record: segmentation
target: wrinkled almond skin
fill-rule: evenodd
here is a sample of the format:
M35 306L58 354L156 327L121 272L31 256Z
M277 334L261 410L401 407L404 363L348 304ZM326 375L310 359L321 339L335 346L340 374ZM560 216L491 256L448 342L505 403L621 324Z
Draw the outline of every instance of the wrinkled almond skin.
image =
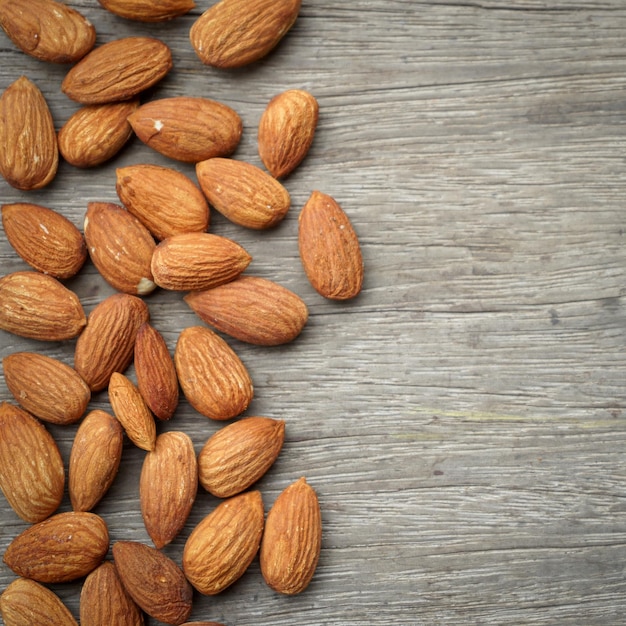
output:
M128 19L145 22L160 22L169 20L187 13L195 7L193 0L160 0L155 2L155 0L97 0L101 5L111 12L121 17Z
M214 157L225 157L231 155L239 144L242 133L242 122L240 117L233 109L222 103L205 98L181 96L155 100L144 104L129 116L129 121L137 137L148 146L167 157L183 162L194 163Z
M57 514L31 526L12 540L4 554L4 563L17 574L40 582L53 584L73 581L90 573L101 563L108 550L109 538L107 526L103 519L93 513L85 512L66 512Z
M58 279L67 279L78 273L87 258L87 251L84 238L76 226L61 214L49 208L30 203L3 204L1 211L3 227L8 240L19 256L34 269Z
M0 487L5 497L17 515L27 522L36 523L44 520L56 511L62 500L65 482L65 476L62 458L55 440L41 423L27 412L4 401L0 406Z
M11 186L24 191L43 188L53 180L57 173L59 156L57 138L52 116L45 98L35 83L23 76L10 84L0 99L0 144L3 148L0 152L0 173Z
M227 499L220 504L196 526L187 539L183 552L182 565L186 577L199 592L206 595L216 595L231 585L242 576L258 552L264 525L264 509L260 491L252 491Z
M170 48L160 40L148 37L128 37L108 42L94 49L67 72L60 89L71 99L82 104L99 104L123 101L132 99L161 80L172 69L172 56Z
M198 471L200 484L211 494L221 498L228 498L242 492L259 480L268 470L277 458L284 443L285 423L281 420L256 416L242 419L228 425L214 433L205 443L198 456Z
M116 477L121 461L124 437L123 428L116 418L102 410L96 409L87 414L77 429L71 450L69 460L68 483L70 500L74 511L90 511L104 496Z
M113 556L118 573L126 590L140 608L152 617L168 624L179 625L184 623L191 613L193 590L179 566L161 551L141 543L128 541L118 541L113 546Z
M218 330L247 343L270 346L287 343L295 339L301 332L308 319L308 309L303 300L292 291L274 282L264 278L251 276L242 276L230 282L207 290L191 292L184 297L185 301L196 314L205 322Z
M72 424L78 421L84 414L91 397L91 393L89 387L74 369L61 361L45 355L31 352L17 352L9 355L2 360L5 381L9 390L23 408L43 421L61 425Z
M190 41L197 55L204 64L221 68L234 68L249 64L260 59L268 54L288 32L296 20L300 9L301 0L220 0L203 13L194 23L190 30Z
M7 331L19 336L44 341L60 341L73 338L81 333L86 323L85 313L77 296L54 278L34 271L19 271L0 277L0 329Z
M247 408L253 397L253 386L247 369L229 345L213 331L201 326L192 326L184 329L179 336L175 351L174 358L179 382L187 400L198 412L214 420L228 420L242 413Z
M333 300L346 300L354 297L360 293L362 287L364 270L362 256L358 238L347 215L339 204L329 195L314 190L299 215L299 228L298 239L300 258L306 274L311 284L320 295Z

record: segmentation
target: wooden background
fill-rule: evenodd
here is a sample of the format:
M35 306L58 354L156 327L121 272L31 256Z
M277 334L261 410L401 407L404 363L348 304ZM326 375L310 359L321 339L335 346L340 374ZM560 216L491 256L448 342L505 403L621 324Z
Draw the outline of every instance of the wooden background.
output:
M263 583L256 560L240 581L216 598L197 597L192 618L218 620L230 626L354 624L624 624L626 607L626 413L626 309L624 208L626 190L626 8L622 0L347 0L304 0L299 20L277 50L259 64L232 72L203 67L187 42L190 25L210 3L204 0L188 15L162 25L136 24L108 14L95 0L72 1L97 27L98 43L133 34L156 35L172 47L175 69L145 99L186 94L209 97L230 104L244 119L244 137L235 157L258 164L255 127L270 97L287 88L306 88L319 99L321 122L307 161L285 182L294 204L283 224L268 233L245 231L213 212L211 231L237 240L255 257L248 272L268 277L298 292L310 308L310 322L294 344L270 349L230 342L251 373L257 394L248 413L286 419L286 443L277 463L259 484L267 510L282 489L303 475L318 492L323 514L323 550L310 588L296 598L280 597ZM297 252L297 214L314 188L333 195L349 214L362 244L367 276L361 296L348 303L325 302L307 283ZM113 162L90 172L62 164L54 183L40 192L20 193L0 180L0 202L32 201L59 210L81 228L87 201L115 201L115 167L142 162L167 164L193 176L193 168L166 160L135 139ZM112 539L148 541L136 499L143 452L126 443L121 474L96 511L108 521ZM0 89L24 73L41 86L59 128L77 106L59 92L67 67L47 65L23 55L0 33ZM159 292L147 297L153 321L173 349L180 329L199 322L176 293ZM198 449L220 425L196 414L183 400L175 417L159 429L185 430ZM112 291L89 263L71 285L88 311ZM45 345L0 333L0 357L18 350L36 350L72 363L73 342ZM217 503L201 492L183 533L164 551L178 562L188 533ZM0 551L25 526L1 498ZM0 273L27 269L0 232ZM52 586L77 615L80 584ZM67 461L75 427L51 428ZM91 407L109 409L105 392L94 397ZM3 564L0 568L2 588L15 577ZM2 379L0 400L12 400Z

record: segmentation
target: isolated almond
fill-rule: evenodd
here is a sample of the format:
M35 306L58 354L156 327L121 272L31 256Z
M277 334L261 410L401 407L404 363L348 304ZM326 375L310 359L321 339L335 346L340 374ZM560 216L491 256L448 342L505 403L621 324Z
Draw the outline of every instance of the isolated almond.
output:
M300 0L220 0L203 13L194 23L190 30L190 40L193 48L202 62L208 65L223 68L239 67L254 62L267 55L287 33L297 19L300 8Z
M42 354L30 352L19 352L8 355L2 361L6 385L19 404L26 410L43 421L62 425L75 423L83 417L91 397L90 388L73 368L59 360Z
M279 345L293 340L299 335L308 318L308 309L303 300L292 291L274 282L264 278L251 276L242 276L230 282L207 290L191 292L183 298L190 307L203 321L221 331L244 342L260 345Z
M57 514L29 527L11 541L4 555L4 563L18 575L44 583L58 583L69 582L87 575L101 563L108 550L109 540L107 525L100 516L88 512L66 512Z
M299 215L299 252L303 267L311 284L318 293L327 298L335 300L345 300L355 297L361 291L363 279L363 262L358 238L347 215L339 204L330 196L314 190Z
M0 406L0 488L8 502L19 517L30 523L40 522L54 513L60 505L63 496L65 481L63 461L55 440L41 423L27 412L4 401Z
M60 153L67 162L76 167L83 168L95 167L113 158L124 146L134 133L127 119L130 114L140 105L138 99L125 102L88 105L81 108L71 115L67 121L59 131L57 139Z
M2 205L2 222L8 241L22 259L36 270L59 279L66 279L75 275L82 267L87 257L86 243L83 236L73 223L59 213L49 208L30 203L15 203Z
M121 424L116 418L102 410L96 409L86 415L76 432L70 453L68 479L69 494L73 510L78 511L90 511L101 500L112 484L118 472L122 455L124 433Z
M149 320L149 311L145 302L138 297L126 294L113 294L98 304L89 315L85 330L76 343L74 359L74 368L88 384L92 392L99 391L107 387L112 373L125 371L132 361L136 337L140 326Z
M292 595L302 592L308 585L313 576L318 562L321 546L322 521L317 494L308 484L305 478L301 478L287 487L278 497L267 516L260 552L260 563L262 575L269 586L276 591L283 594Z
M193 592L192 588L178 565L161 551L141 543L129 541L118 541L112 546L113 556L118 573L126 590L140 608L153 618L168 624L179 625L185 622L191 613Z
M175 363L180 385L187 400L198 412L214 420L228 420L242 413L247 408L253 397L253 385L247 370L239 358L228 344L214 332L202 326L192 326L184 329L179 336L174 355Z
M264 509L260 491L252 491L227 499L219 505L196 526L187 539L183 552L182 565L186 577L199 592L206 595L216 595L231 585L242 576L258 552L263 532L264 518Z
M129 19L146 22L157 22L166 21L185 14L195 7L193 0L160 0L156 2L153 0L98 0L101 5L111 12L124 18Z
M205 443L198 456L198 471L200 484L213 495L223 498L231 497L245 490L260 479L272 465L278 456L283 445L285 426L284 421L265 417L248 417L228 425L214 433Z
M151 271L156 284L164 289L185 291L210 288L235 279L247 268L252 258L244 248L228 238L208 233L185 233L169 237L157 245L151 261Z
M194 163L214 157L224 157L233 153L240 141L242 132L242 122L240 116L231 108L223 103L200 97L181 96L160 99L145 103L129 116L129 121L135 133L140 140L156 151L170 158L184 162Z
M75 63L88 53L95 45L96 35L94 27L84 16L64 3L51 0L0 0L0 25L16 46L27 54L40 60L55 63Z
M200 187L212 206L227 218L238 225L257 230L268 229L279 223L285 216L290 206L291 201L289 193L283 185L267 173L252 164L227 158L213 158L196 164L196 172Z
M44 341L59 341L75 337L81 333L86 323L85 313L77 296L54 278L34 271L19 271L0 277L0 329L7 331L19 336Z
M98 104L130 100L161 80L172 69L172 56L170 48L160 40L148 37L128 37L108 42L94 49L68 71L60 88L71 99L83 104Z
M55 178L58 166L58 144L52 116L45 98L35 83L23 76L10 84L0 99L0 164L0 173L11 186L24 191L43 188Z
M303 90L291 89L277 95L269 102L261 117L258 130L258 146L260 158L265 166L274 177L280 178L288 175L300 164L308 152L312 144L318 120L319 107L317 101L313 95Z

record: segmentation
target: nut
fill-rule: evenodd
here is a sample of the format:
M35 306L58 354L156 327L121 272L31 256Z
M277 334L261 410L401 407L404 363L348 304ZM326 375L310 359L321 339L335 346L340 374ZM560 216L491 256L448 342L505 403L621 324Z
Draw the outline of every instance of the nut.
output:
M146 22L157 22L166 21L185 14L195 7L193 0L160 0L156 3L155 0L98 0L101 5L111 12L119 16L129 19Z

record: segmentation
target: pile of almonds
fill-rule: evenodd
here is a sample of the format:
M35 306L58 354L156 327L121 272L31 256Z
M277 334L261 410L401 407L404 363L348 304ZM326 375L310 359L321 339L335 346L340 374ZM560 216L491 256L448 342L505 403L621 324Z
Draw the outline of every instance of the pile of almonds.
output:
M57 132L43 93L24 75L9 86L0 97L0 175L21 191L45 188L56 176L60 157L77 168L94 168L112 159L133 136L171 160L195 164L197 183L172 167L138 164L117 169L116 191L121 204L88 201L82 234L68 219L50 208L25 202L2 205L2 224L9 243L32 269L0 277L0 330L44 342L75 340L74 366L35 352L15 352L3 360L5 382L16 403L0 403L0 487L11 508L30 526L11 541L2 560L18 577L0 594L0 612L6 624L77 624L69 610L46 585L81 580L80 617L81 625L143 624L144 613L167 624L189 624L194 589L205 596L218 594L239 579L258 554L263 580L277 592L293 596L307 588L316 568L321 546L321 515L316 493L303 476L285 488L265 515L262 495L252 487L268 471L280 453L285 437L285 421L259 416L242 417L254 396L252 376L222 334L261 347L294 341L308 320L307 306L296 293L270 280L245 273L253 257L235 241L208 232L211 206L240 227L264 231L280 223L291 206L290 195L279 179L287 177L303 160L312 144L318 119L318 103L312 95L296 88L279 94L269 102L258 127L258 153L266 170L231 158L244 132L241 117L227 105L203 98L185 96L141 102L141 96L173 68L172 52L165 43L150 37L127 37L96 46L96 30L79 12L56 0L0 0L0 25L18 48L43 61L72 64L60 89L82 107ZM204 65L229 69L255 62L270 52L293 26L300 9L300 0L221 0L202 13L189 30L190 44ZM345 212L331 196L315 190L300 212L298 242L303 269L316 292L331 300L351 299L362 290L363 266L358 239ZM106 521L91 511L107 493L120 467L124 437L146 452L139 480L141 514L154 547L133 541L110 542ZM160 333L151 323L145 296L158 289L178 291L203 324L180 331L173 357ZM155 22L173 19L194 9L193 0L98 0L103 8L126 19ZM194 410L212 420L233 421L210 436L197 455L189 435L175 430L159 433L158 424L174 417L181 392ZM62 283L80 271L88 257L116 293L103 300L86 316L79 298ZM179 565L162 551L185 527L199 486L223 501L189 533ZM58 512L66 489L65 465L46 424L78 425L69 459L67 483L72 512ZM111 411L88 410L92 395L107 390ZM133 364L136 384L125 373Z

